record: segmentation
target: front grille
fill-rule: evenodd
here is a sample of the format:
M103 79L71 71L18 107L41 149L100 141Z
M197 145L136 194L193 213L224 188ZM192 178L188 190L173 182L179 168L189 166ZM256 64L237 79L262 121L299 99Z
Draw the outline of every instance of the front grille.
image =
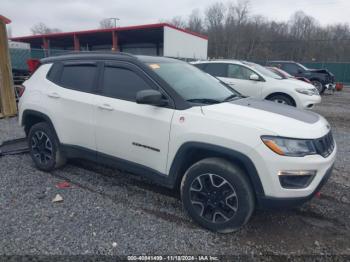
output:
M335 77L331 75L326 75L326 78L325 79L327 83L334 83L335 81Z
M333 152L335 145L334 139L333 138L331 130L328 134L323 137L314 140L314 145L318 154L319 154L326 158L327 157Z

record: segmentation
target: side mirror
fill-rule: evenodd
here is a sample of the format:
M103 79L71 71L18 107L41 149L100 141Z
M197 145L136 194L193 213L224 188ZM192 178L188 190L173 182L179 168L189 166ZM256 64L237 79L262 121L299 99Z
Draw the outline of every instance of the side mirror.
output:
M297 71L298 75L299 74L303 73L303 70L299 68Z
M249 78L251 80L255 81L259 81L260 79L260 77L256 74L251 74Z
M163 97L162 93L156 90L142 90L136 93L136 102L140 104L147 104L157 106L164 106L168 104L168 102L165 98L164 100Z

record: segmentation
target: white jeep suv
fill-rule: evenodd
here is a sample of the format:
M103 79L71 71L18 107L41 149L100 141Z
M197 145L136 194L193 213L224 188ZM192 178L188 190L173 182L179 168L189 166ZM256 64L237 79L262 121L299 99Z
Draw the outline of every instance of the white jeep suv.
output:
M218 78L245 96L253 97L259 99L265 99L303 109L310 109L314 107L314 105L321 102L321 97L319 94L317 89L311 84L291 79L285 79L268 69L260 65L253 63L244 61L232 60L216 60L212 61L204 61L191 63L206 72Z
M236 230L248 221L255 208L282 207L298 205L311 198L330 176L336 153L336 146L328 123L321 115L266 101L244 98L224 84L193 66L178 60L159 57L133 56L121 53L82 53L42 59L39 69L24 83L25 89L19 101L19 121L27 134L31 157L38 168L48 172L63 165L68 158L82 158L109 165L150 179L167 187L180 190L184 208L192 219L205 228L219 232L230 232Z

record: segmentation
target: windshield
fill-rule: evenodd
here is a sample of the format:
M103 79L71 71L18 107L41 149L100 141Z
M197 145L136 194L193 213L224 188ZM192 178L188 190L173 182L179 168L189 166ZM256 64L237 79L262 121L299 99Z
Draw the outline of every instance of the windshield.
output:
M303 67L303 70L307 71L309 69L303 65L299 63L297 63L299 67L300 66L302 69Z
M278 68L272 67L265 67L268 69L277 74L283 78L285 79L290 78L294 78L293 76L286 72Z
M263 75L267 77L273 78L276 79L283 79L282 77L266 68L258 64L247 62L245 62L243 63L249 66L257 71Z
M226 100L240 97L239 93L224 84L219 80L211 76L192 65L182 62L161 62L159 63L148 63L149 67L166 82L182 97L189 102L200 103L215 103L228 101Z

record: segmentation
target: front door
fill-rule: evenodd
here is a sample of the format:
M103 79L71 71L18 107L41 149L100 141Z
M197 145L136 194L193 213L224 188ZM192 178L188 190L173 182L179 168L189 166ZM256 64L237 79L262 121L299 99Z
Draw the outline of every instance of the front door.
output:
M151 80L137 67L133 65L124 63L111 63L105 64L101 81L101 95L97 97L95 102L96 108L96 139L98 156L110 156L130 162L130 164L138 164L164 174L166 170L169 138L171 123L174 112L174 108L160 107L149 105L139 104L135 102L137 92L142 90L151 89L158 89L157 85Z
M248 68L237 64L227 64L227 77L221 77L220 79L242 94L242 95L257 98L261 98L262 92L262 82L260 81L250 80L251 75L256 73Z

